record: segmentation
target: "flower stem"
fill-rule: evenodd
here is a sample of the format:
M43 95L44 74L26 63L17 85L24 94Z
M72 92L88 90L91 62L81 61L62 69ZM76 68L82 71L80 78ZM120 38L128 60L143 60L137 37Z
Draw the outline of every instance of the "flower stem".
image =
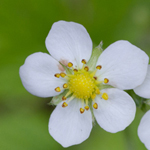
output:
M132 136L131 138L131 134L130 127L127 127L124 131L123 130L124 134L126 142L125 142L127 146L127 150L133 150L137 148L134 146L134 142Z

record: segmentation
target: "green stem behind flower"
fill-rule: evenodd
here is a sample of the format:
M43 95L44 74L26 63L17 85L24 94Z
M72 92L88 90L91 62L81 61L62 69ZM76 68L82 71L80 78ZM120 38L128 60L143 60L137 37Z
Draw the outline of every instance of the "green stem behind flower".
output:
M147 99L141 97L135 94L133 90L129 90L127 91L126 91L133 99L135 102L136 106L142 110L142 111L146 112L147 110L146 106L147 102Z
M125 144L127 145L127 150L135 150L136 149L134 145L135 142L133 141L133 137L132 139L130 132L131 134L130 127L128 127L123 131L124 133L124 134L126 142Z

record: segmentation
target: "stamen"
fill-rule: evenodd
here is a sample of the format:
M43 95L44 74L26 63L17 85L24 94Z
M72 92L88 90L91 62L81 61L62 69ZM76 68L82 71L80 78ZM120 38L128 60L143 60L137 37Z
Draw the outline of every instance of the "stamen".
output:
M89 71L89 67L87 66L85 66L84 69L85 71Z
M66 100L67 99L64 95L62 98L62 100Z
M62 107L67 107L68 105L65 101L62 105Z
M102 81L96 81L96 84L100 84L104 82Z
M72 70L75 72L78 72L78 70L76 69Z
M95 69L99 69L99 71L102 67L103 66L99 65L95 67L97 68Z
M104 81L104 83L108 83L109 81L109 79L105 78Z
M93 78L96 80L97 80L97 77L94 76Z
M73 100L75 96L72 95L68 101L66 102L68 103L72 100Z
M82 108L80 108L80 112L81 114L84 113L85 110Z
M96 70L89 75L92 77L96 74L97 70Z
M72 67L73 65L70 61L68 64L68 67Z
M82 70L83 72L86 62L84 59L81 61L83 63Z
M86 106L88 106L88 99L86 99Z
M97 109L98 108L98 104L96 103L94 103L93 106L93 108Z
M63 71L62 73L61 71L60 76L64 78L66 75Z
M87 106L83 107L87 110L89 110L89 106Z
M60 77L60 74L58 73L57 72L54 76L58 78Z
M98 94L100 94L100 90L97 88L96 90L96 94L100 95Z
M61 91L60 87L59 87L55 88L55 90L56 92L60 92Z
M84 108L84 100L82 98L82 108Z
M71 93L71 91L67 91L69 92L65 95L66 99Z
M63 83L63 88L67 88L68 86L66 82L64 85Z
M84 64L86 64L86 60L84 59L83 58L81 62Z
M109 98L107 93L103 93L102 96L102 97L104 100L108 100L108 98Z
M88 99L86 99L86 106L84 108L87 110L89 110L88 101Z

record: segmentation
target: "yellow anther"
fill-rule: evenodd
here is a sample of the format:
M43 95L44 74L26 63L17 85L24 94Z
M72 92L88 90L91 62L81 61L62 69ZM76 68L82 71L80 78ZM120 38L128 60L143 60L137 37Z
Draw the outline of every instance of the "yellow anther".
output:
M85 110L82 108L80 108L80 112L81 114L84 113Z
M63 71L62 73L61 71L60 76L64 78L66 75Z
M60 92L61 91L60 87L59 87L55 88L55 90L56 92Z
M67 107L68 105L65 101L62 105L62 107Z
M109 79L105 78L104 81L104 83L108 83L109 81Z
M70 61L68 64L68 67L72 67L73 65Z
M86 64L86 60L84 59L83 58L81 62L84 64Z
M98 108L98 104L96 103L94 103L93 106L93 108L97 109Z
M60 74L58 73L57 72L54 76L58 78L60 77Z
M64 96L63 95L62 100L66 100L66 97Z
M96 80L97 80L97 77L94 76L93 78Z
M99 69L99 71L102 67L103 66L99 65L95 67L97 68L95 69Z
M75 72L78 72L78 70L76 69L72 70Z
M96 94L100 94L100 91L97 87L96 92Z
M89 67L87 66L85 66L84 69L85 71L89 71Z
M107 93L103 93L102 96L102 97L104 100L108 100L108 98L109 98Z
M63 88L67 88L68 86L66 82L64 85L63 83Z
M91 94L91 98L94 100L96 96L96 94L93 94L92 96Z
M89 106L87 106L83 107L87 110L89 110Z

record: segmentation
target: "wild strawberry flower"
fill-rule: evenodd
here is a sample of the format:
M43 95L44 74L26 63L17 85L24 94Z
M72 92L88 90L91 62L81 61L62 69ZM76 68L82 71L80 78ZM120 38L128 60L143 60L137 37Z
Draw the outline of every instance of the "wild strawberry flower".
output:
M125 92L122 90L133 89L142 83L146 75L148 62L148 57L142 50L128 42L123 40L115 42L108 47L100 54L100 47L95 48L92 52L92 41L86 29L80 24L72 22L59 21L59 22L54 23L46 39L46 47L51 55L39 52L28 56L23 66L20 67L20 77L25 88L32 94L41 97L50 97L54 96L53 101L58 100L58 104L50 116L49 125L48 125L51 136L64 147L66 147L80 143L88 138L92 129L92 120L94 116L98 124L106 131L113 133L123 130L132 122L135 116L136 107L132 98Z
M150 139L149 141L150 137L150 110L148 111L147 111L145 115L142 118L139 125L138 130L138 135L141 141L145 144L146 148L150 150ZM134 92L138 95L147 99L150 99L150 66L149 64L147 74L145 79L143 83L134 89ZM147 100L148 104L150 100Z

